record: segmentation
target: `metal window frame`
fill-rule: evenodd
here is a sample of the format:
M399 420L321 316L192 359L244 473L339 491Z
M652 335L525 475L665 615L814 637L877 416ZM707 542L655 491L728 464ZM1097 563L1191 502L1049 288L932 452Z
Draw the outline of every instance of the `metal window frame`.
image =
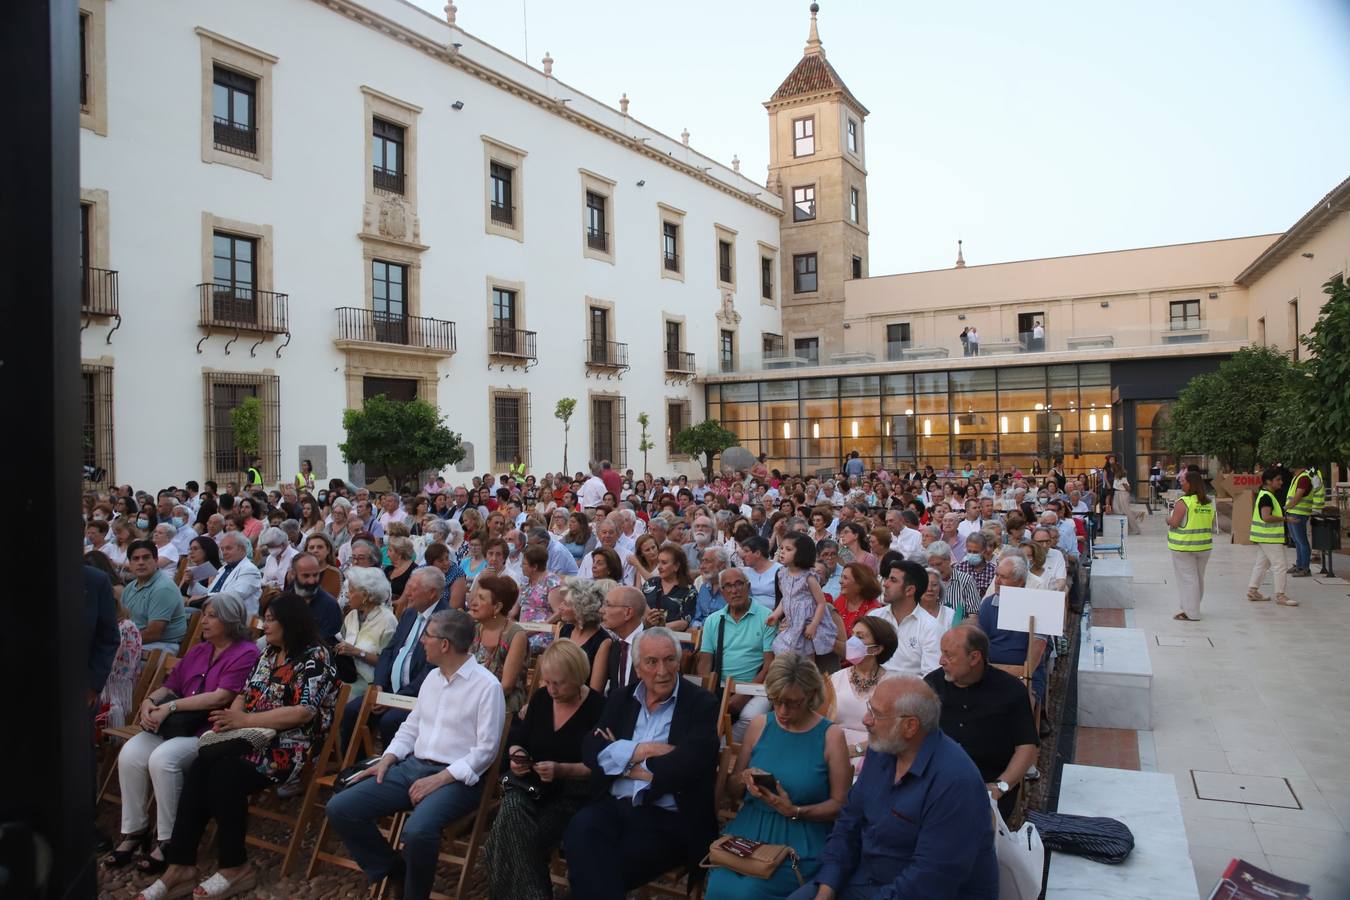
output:
M85 487L89 489L116 483L115 460L114 395L114 366L95 363L81 363L82 386L82 403L85 407L85 417L82 423L82 441L81 456L83 464L103 469L106 473L103 480L97 483L85 481ZM90 390L84 390L87 383Z
M276 374L215 371L205 371L203 376L204 412L203 420L204 442L204 467L209 479L221 482L233 480L247 468L247 460L238 471L219 468L218 463L222 455L217 443L221 440L217 432L229 428L227 414L222 425L216 425L216 415L220 411L215 398L215 388L220 387L253 387L262 404L262 421L259 454L262 458L265 476L279 480L281 460L280 445L280 379ZM229 446L233 448L233 433L229 432Z
M812 293L818 290L818 258L816 253L793 254L793 285L794 293ZM802 278L809 275L815 280L815 284L809 289L802 287ZM801 264L809 262L809 271L804 269Z
M801 185L792 188L793 195L792 200L793 222L811 221L816 219L816 185ZM809 203L809 212L802 212L798 203ZM798 200L798 192L802 192L802 201Z
M491 394L492 440L493 465L511 463L510 454L501 455L498 452L502 438L502 419L499 415L498 403L503 400L515 401L516 450L527 467L531 467L530 393L523 391L494 390Z

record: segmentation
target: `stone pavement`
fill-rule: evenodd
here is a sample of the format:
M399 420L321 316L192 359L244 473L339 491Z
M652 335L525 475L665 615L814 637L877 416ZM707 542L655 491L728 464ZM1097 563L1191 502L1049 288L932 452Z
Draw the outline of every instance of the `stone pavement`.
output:
M1247 601L1244 594L1256 551L1250 546L1233 545L1219 534L1207 570L1201 622L1174 622L1178 604L1163 515L1145 517L1143 534L1129 537L1126 551L1135 572L1135 609L1125 611L1125 625L1146 630L1153 669L1153 731L1136 733L1138 769L1172 774L1176 779L1199 895L1206 897L1231 857L1241 857L1278 875L1310 884L1317 900L1350 897L1350 655L1347 651L1350 582L1319 576L1289 580L1289 595L1301 603L1297 609ZM1130 733L1106 729L1080 729L1079 763L1117 766L1130 760ZM1268 580L1263 593L1274 593Z

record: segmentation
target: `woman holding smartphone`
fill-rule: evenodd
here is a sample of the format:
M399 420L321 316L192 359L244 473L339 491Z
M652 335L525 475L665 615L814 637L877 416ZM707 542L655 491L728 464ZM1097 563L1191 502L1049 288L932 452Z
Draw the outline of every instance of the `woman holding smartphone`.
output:
M833 823L842 808L853 779L843 729L817 712L826 694L823 679L811 657L791 652L775 657L763 682L773 710L752 720L746 732L735 767L727 778L726 792L733 798L745 798L740 810L724 833L764 843L788 845L796 852L802 878L809 882L820 868L820 858ZM797 877L787 861L767 880L742 875L720 867L711 871L706 896L719 898L785 898L798 889Z

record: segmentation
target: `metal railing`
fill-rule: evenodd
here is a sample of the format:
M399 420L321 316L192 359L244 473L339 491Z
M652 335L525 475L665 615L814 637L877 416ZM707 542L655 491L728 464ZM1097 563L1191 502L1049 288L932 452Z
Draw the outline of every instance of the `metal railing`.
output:
M92 267L85 267L82 271L82 312L96 316L116 316L120 315L118 292L118 271Z
M198 285L200 297L200 312L199 325L205 327L217 327L268 333L284 334L288 332L288 294L259 290L243 285L204 283Z
M491 325L488 330L490 355L515 357L527 359L537 359L536 344L536 332Z
M679 259L678 254L667 252L664 255L664 265L666 270L674 272L679 272Z
M335 309L338 319L338 341L358 341L414 347L453 353L458 349L454 322L424 317L402 315L362 308L343 307Z
M498 225L510 228L515 227L515 207L494 202L490 204L490 217L492 222Z
M376 190L403 195L405 191L405 173L383 169L377 166L373 168L373 186Z
M695 361L694 354L690 352L669 349L665 351L666 360L665 367L667 372L690 373L695 372Z
M586 340L586 357L588 365L598 367L628 368L628 344L619 342L609 341Z
M608 252L608 232L591 229L587 230L587 241L589 248L601 252Z
M242 155L257 156L257 131L255 127L239 124L222 117L214 117L214 145L216 149Z

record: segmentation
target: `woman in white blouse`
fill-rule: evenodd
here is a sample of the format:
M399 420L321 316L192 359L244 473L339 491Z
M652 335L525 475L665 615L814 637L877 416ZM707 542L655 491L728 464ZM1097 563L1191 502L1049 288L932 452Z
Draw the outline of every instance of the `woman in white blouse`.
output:
M868 733L863 721L869 699L877 684L887 673L883 666L898 649L898 636L894 626L885 620L874 616L863 616L855 622L845 654L852 664L833 673L830 677L835 696L835 711L829 718L844 729L850 758L855 759L855 767L860 766L867 749ZM852 651L860 642L862 654L860 658Z
M334 651L337 655L351 657L355 664L358 679L351 686L351 697L358 697L362 695L373 677L375 665L381 652L393 637L398 622L389 606L391 594L389 581L379 568L353 567L347 571L346 586L349 607Z
M181 555L173 540L177 528L167 522L156 525L152 533L152 539L157 549L157 564L160 569L170 572L175 568Z

